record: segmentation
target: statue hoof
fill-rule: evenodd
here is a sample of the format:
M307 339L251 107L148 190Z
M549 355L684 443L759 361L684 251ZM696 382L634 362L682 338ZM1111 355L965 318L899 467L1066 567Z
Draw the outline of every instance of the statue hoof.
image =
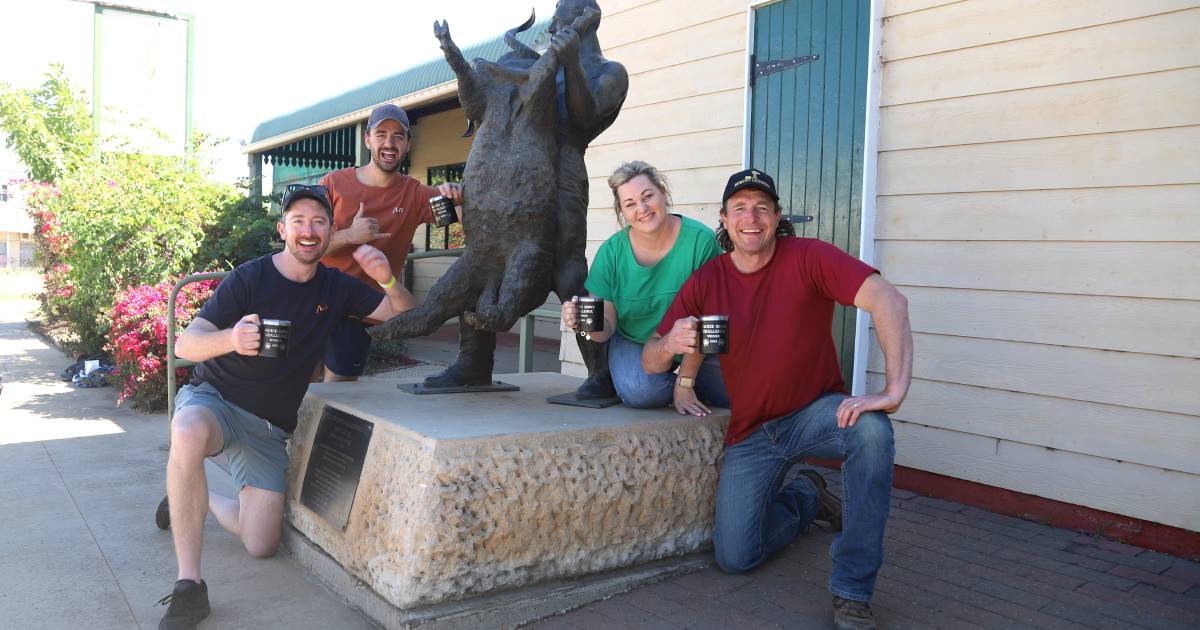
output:
M440 373L428 377L423 381L424 386L429 388L446 387L479 386L490 385L492 381L492 375L490 370L472 370L461 367L456 363Z
M611 375L607 370L599 374L591 374L580 386L575 393L577 399L584 400L612 398L617 397L617 393L611 379Z

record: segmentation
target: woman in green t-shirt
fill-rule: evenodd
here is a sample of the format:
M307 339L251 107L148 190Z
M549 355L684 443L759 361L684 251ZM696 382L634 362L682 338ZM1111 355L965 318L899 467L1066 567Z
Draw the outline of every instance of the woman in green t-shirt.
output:
M588 333L590 340L608 343L609 366L617 393L628 407L655 408L672 404L681 414L708 415L708 405L728 407L729 403L716 355L690 354L683 358L678 373L647 374L641 367L642 347L655 330L680 287L695 269L722 253L711 230L698 222L669 212L671 203L669 190L660 172L643 161L624 162L609 178L618 223L624 228L602 243L590 267L586 287L591 295L604 299L604 331ZM572 300L562 305L562 320L569 329L576 330L578 323L576 304Z

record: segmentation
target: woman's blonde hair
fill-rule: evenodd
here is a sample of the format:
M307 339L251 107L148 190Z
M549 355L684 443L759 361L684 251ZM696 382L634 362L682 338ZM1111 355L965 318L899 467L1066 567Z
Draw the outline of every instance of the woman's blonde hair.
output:
M607 180L613 195L614 208L618 223L623 228L627 226L621 207L621 202L618 192L618 188L639 176L646 176L650 181L666 198L667 209L671 209L672 203L671 193L666 179L654 166L642 161L635 160L623 163L615 169Z

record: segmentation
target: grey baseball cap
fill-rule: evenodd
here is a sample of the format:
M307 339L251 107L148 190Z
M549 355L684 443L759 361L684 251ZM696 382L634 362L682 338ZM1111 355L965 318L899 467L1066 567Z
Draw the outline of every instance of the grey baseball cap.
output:
M389 103L378 106L374 109L370 115L367 127L368 131L373 130L381 123L386 120L393 120L399 123L406 131L410 131L410 125L408 117L405 111L400 107L394 104Z

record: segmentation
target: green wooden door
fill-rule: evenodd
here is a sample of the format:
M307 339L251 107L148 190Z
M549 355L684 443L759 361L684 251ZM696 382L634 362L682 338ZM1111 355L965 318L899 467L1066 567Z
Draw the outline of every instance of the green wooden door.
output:
M754 9L749 166L764 170L775 178L785 213L791 215L798 235L826 240L858 258L860 244L868 40L870 4L868 0L783 0ZM851 387L856 309L837 306L832 330L847 387Z

